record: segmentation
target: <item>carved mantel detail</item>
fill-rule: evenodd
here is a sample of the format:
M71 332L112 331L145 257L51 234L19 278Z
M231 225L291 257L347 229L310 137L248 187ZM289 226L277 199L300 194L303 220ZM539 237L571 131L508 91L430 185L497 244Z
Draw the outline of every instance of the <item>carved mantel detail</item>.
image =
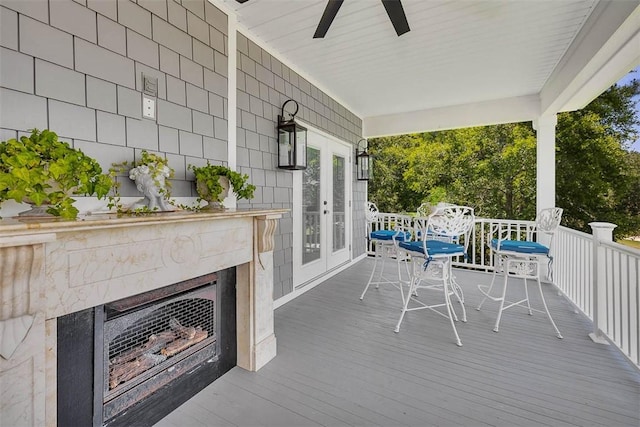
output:
M277 220L279 216L274 217L272 216L262 216L260 217L256 217L257 227L257 249L259 253L269 252L274 250L274 236L277 226Z

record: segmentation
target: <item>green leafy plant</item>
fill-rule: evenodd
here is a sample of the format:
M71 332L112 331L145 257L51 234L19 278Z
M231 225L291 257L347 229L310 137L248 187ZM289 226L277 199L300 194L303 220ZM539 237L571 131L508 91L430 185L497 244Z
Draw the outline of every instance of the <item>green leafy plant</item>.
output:
M196 179L196 186L200 201L216 202L220 203L224 200L221 195L223 188L219 181L221 176L228 178L230 185L236 195L238 200L243 199L252 199L256 187L248 182L248 175L237 172L225 166L217 165L211 165L208 161L206 166L198 167L190 164L187 168L193 171Z
M84 154L81 150L72 148L67 142L59 141L57 135L54 131L32 129L30 137L22 136L20 140L12 139L0 143L0 203L12 199L18 202L26 202L37 206L50 205L46 211L53 215L72 219L77 217L78 209L73 206L74 199L70 195L96 196L100 199L106 196L112 187L112 182L109 176L103 173L98 161Z
M435 206L439 203L445 201L447 197L447 193L445 188L438 186L429 190L427 201L431 206Z

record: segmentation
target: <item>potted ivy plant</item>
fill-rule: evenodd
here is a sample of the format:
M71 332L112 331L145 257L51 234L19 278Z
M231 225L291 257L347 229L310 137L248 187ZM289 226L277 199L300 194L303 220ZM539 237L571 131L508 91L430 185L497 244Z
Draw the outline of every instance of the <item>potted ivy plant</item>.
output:
M12 199L19 203L23 202L36 206L31 210L18 215L52 215L70 219L77 218L78 210L74 205L72 195L96 196L100 199L105 197L113 186L109 176L102 173L102 169L96 160L84 154L81 150L73 148L66 142L58 140L58 135L54 131L32 129L30 136L23 136L19 139L10 139L0 143L0 203Z
M194 172L196 184L196 189L199 196L198 201L207 201L208 205L204 209L217 210L224 209L223 200L227 197L230 187L236 195L238 200L243 199L252 199L256 187L248 182L248 175L237 172L226 166L218 165L212 165L207 160L207 165L199 167L190 164L187 168Z

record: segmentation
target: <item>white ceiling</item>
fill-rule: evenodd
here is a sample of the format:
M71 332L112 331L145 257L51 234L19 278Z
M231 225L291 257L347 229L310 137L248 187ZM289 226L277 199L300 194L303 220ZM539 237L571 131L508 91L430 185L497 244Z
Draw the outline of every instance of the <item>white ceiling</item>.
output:
M249 0L243 4L230 0L222 0L227 10L235 11L239 28L255 41L363 119L461 105L475 104L522 97L539 97L550 78L563 62L563 56L574 49L576 38L594 10L598 10L598 0L402 0L411 31L398 38L380 0L345 0L324 39L313 39L313 34L325 8L326 0ZM633 11L635 6L625 9Z

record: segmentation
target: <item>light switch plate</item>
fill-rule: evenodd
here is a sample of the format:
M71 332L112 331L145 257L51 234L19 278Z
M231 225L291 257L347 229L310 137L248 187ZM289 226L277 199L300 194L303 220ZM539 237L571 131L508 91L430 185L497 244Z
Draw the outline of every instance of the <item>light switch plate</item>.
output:
M146 97L143 97L143 117L151 119L155 119L155 99L150 98Z

